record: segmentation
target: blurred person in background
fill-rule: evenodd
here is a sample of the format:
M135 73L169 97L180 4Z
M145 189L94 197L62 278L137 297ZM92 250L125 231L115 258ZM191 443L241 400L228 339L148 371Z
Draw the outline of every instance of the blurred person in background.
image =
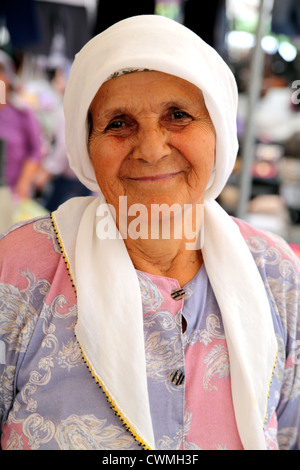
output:
M0 80L4 83L6 92L5 101L0 103L0 139L4 141L4 178L6 183L15 195L22 199L32 197L33 182L42 157L41 146L41 130L37 120L34 114L28 106L19 98L16 84L17 78L14 68L13 60L4 51L0 51Z
M89 196L91 193L79 180L69 165L65 147L65 124L62 100L57 110L56 123L52 138L52 142L48 151L44 157L39 168L34 181L35 188L42 193L42 203L45 208L50 211L57 209L59 205L63 203L71 197L82 196ZM51 85L58 95L62 98L64 93L66 81L66 73L62 67L51 71Z

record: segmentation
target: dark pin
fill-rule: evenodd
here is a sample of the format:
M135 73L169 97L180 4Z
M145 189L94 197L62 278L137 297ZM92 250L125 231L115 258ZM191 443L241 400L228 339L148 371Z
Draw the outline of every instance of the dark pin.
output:
M184 381L184 377L185 379L184 373L180 370L178 369L171 372L170 377L171 382L175 385L181 385Z
M179 288L181 289L177 289L171 292L171 297L175 300L179 300L183 298L185 294L185 292L183 288Z

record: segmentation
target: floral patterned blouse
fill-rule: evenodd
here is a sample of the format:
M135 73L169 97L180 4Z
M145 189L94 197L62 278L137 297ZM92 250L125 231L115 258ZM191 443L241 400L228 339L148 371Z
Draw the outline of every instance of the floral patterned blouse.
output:
M0 240L0 399L1 445L2 450L19 449L69 449L130 450L141 448L109 406L105 395L94 380L83 360L74 332L77 316L76 295L49 216L12 227ZM176 280L136 271L140 284L143 307L145 344L149 397L156 449L223 449L243 449L236 424L231 395L229 356L220 312L203 264L195 277L184 288L184 296L172 294L180 288ZM271 386L265 430L267 449L300 449L300 270L298 260L281 239L258 231L240 221L236 220L254 258L265 285L271 307L274 327L278 341L279 353Z

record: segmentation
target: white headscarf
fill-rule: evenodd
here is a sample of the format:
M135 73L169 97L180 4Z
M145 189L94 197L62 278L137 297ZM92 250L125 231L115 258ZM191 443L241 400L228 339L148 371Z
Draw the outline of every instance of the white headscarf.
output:
M87 112L92 100L102 83L116 72L128 69L141 69L146 68L171 74L189 81L202 90L205 102L217 133L217 166L214 184L207 193L207 198L214 199L219 195L232 171L238 149L236 126L237 92L236 82L230 70L215 50L202 41L196 34L178 23L161 16L150 16L146 15L123 20L92 39L78 54L72 67L65 95L66 129L66 142L70 165L82 182L93 191L99 191L99 187L95 179L94 171L87 147Z
M263 428L271 377L277 348L268 301L263 284L252 257L236 225L215 201L225 185L234 165L238 146L236 128L237 90L233 75L217 52L184 26L164 17L155 15L134 17L119 22L91 40L77 55L71 70L65 94L66 144L70 165L79 178L89 189L100 192L100 198L70 200L53 215L77 290L78 310L77 337L92 372L106 393L113 405L138 441L147 448L155 448L147 389L141 298L136 272L122 240L98 240L96 233L98 201L105 202L97 183L87 147L88 133L87 113L92 100L102 83L116 72L126 69L150 69L175 75L188 81L200 88L216 131L216 164L214 177L205 197L205 234L202 252L206 269L220 308L225 329L230 359L232 394L238 430L245 449L265 449Z

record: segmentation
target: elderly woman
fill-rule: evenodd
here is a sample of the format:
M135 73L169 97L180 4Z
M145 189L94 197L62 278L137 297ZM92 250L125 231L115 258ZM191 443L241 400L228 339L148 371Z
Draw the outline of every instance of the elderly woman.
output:
M300 393L299 262L282 239L258 231L241 221L230 218L215 201L232 170L237 151L236 124L237 90L231 72L215 51L182 25L161 16L138 16L121 21L91 40L75 58L65 95L66 145L71 166L83 183L99 196L71 199L51 215L10 229L1 242L1 309L0 332L2 448L7 449L279 449L299 449Z

